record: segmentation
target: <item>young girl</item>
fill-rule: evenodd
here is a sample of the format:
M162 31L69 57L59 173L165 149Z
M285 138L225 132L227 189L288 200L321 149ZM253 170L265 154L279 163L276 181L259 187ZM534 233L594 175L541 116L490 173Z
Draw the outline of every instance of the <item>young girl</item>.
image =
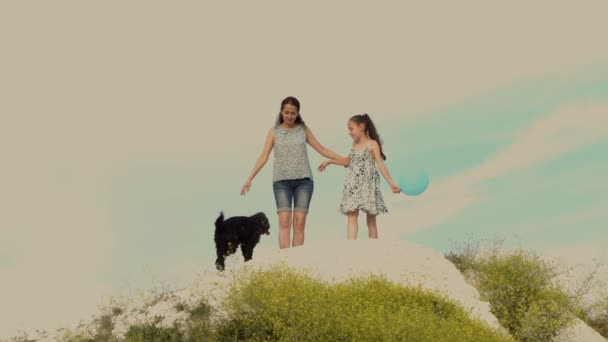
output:
M357 239L358 225L358 213L360 209L367 214L367 224L369 232L369 238L377 239L378 235L375 215L388 212L380 190L380 180L378 168L390 186L393 193L400 193L400 188L392 179L383 161L387 159L382 151L381 140L373 122L367 114L352 116L348 122L349 134L354 141L349 156L338 159L330 159L319 165L319 171L323 171L329 164L343 165L350 168L343 191L343 196L339 210L343 214L348 216L348 239L353 240Z

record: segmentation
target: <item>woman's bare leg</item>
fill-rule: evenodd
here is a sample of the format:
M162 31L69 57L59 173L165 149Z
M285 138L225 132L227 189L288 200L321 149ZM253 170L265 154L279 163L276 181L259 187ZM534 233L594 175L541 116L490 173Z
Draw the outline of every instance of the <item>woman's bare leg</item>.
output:
M282 211L278 213L279 219L279 246L281 249L290 247L290 236L292 213L287 211Z
M294 216L294 224L293 222L294 230L293 241L292 246L294 247L298 246L303 245L305 236L304 233L305 225L306 223L307 213L304 212L294 211L293 218Z

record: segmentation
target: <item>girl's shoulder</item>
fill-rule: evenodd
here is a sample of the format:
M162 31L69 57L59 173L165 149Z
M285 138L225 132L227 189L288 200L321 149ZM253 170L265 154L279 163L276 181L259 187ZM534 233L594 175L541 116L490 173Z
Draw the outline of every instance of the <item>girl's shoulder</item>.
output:
M368 147L373 148L378 147L379 145L379 143L375 140L371 138L369 138L367 144Z

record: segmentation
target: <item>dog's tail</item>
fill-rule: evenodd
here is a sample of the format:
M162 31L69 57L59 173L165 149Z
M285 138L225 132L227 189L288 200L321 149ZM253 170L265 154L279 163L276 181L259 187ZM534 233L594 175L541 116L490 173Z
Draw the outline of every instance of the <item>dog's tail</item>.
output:
M220 230L223 225L224 219L224 213L222 212L220 212L220 214L218 218L216 219L215 224L216 230Z

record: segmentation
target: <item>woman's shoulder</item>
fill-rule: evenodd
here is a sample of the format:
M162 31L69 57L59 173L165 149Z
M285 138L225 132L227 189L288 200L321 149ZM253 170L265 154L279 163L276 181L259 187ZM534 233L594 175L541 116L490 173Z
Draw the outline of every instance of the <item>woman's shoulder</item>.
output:
M274 139L276 130L277 128L276 124L275 126L270 127L267 133L267 137L272 138Z
M281 124L276 124L270 129L273 131L292 132L301 131L308 132L309 130L309 128L303 123L297 123L294 128L288 129L287 129L281 126Z

